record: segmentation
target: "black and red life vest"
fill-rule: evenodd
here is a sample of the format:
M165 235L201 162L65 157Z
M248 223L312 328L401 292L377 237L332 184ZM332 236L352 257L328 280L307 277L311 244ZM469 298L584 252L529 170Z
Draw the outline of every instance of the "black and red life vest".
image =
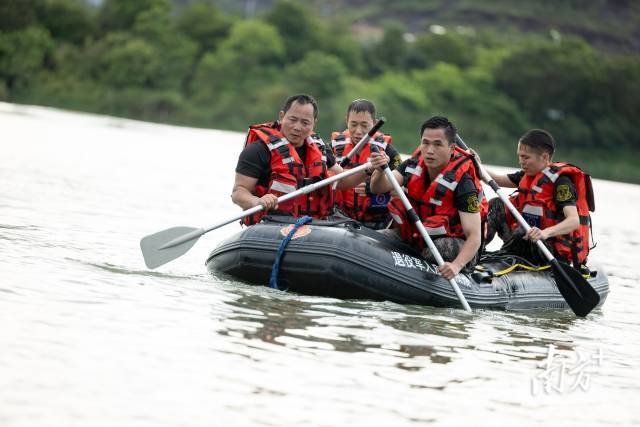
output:
M576 206L579 218L579 227L569 234L555 236L548 239L554 253L559 259L577 266L586 262L589 252L590 211L595 209L590 176L577 167L566 163L552 163L534 176L524 175L518 184L517 193L511 196L511 201L531 226L535 226L541 229L547 228L559 223L565 219L562 209L558 209L554 200L555 183L560 176L565 175L569 177L576 189ZM518 228L518 223L507 210L507 220L513 229ZM567 194L567 198L571 195Z
M250 126L244 147L255 142L263 143L269 148L271 155L271 174L266 186L258 184L255 189L255 196L260 197L268 193L274 194L279 197L297 190L308 184L316 182L326 178L331 174L327 169L326 158L326 147L322 139L314 134L308 137L304 142L307 146L305 161L301 160L295 148L284 136L280 130L279 124L275 122ZM278 204L277 212L282 212L297 217L308 215L314 218L322 218L332 213L334 201L332 187L328 185L315 191ZM248 225L257 223L264 214L260 212L242 220Z
M388 212L387 205L390 199L389 193L377 194L368 191L366 195L357 194L353 188L336 190L336 205L346 214L350 217L362 222L383 222L388 219ZM371 155L370 143L376 145L381 152L385 151L388 145L392 143L392 138L378 131L366 145L361 148L360 152L351 157L350 162L344 169L350 169L368 162ZM346 130L342 132L333 132L331 136L331 144L336 157L336 162L340 162L355 148L356 144L352 142L349 131ZM370 177L365 180L368 189L369 185Z
M413 161L404 170L411 175L406 185L406 194L411 204L421 219L429 235L436 237L443 236L465 238L458 211L455 205L455 189L465 173L470 175L476 187L480 204L480 213L483 224L488 210L488 206L478 174L473 164L472 155L457 147L451 160L432 182L426 188L424 174L428 172L422 156L418 155L413 157ZM399 198L394 197L389 204L389 210L396 223L400 225L402 239L420 248L424 248L424 242L417 228L411 221L404 206Z

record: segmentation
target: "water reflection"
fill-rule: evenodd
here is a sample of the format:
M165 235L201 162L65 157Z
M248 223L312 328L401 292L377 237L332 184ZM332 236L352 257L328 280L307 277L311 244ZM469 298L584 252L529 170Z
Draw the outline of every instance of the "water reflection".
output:
M599 205L595 223L599 246L593 254L611 273L611 292L604 307L579 320L568 311L505 312L477 310L470 316L462 310L302 296L208 276L203 264L212 246L234 232L231 228L212 231L181 259L153 272L144 268L137 241L143 234L175 225L207 225L215 214L226 216L236 212L228 200L228 186L206 187L203 182L233 182L233 170L224 159L236 158L243 141L242 135L158 127L121 126L115 131L95 117L90 123L78 115L13 115L2 122L4 135L0 170L12 178L0 201L0 325L0 418L12 425L124 424L169 425L232 425L243 419L254 425L321 425L370 424L409 425L416 422L440 422L489 424L499 412L502 422L556 423L575 426L598 422L627 426L639 418L634 397L640 395L638 313L637 229L620 223L619 201L624 199L630 210L640 206L640 187L594 181ZM528 386L552 344L562 355L591 354L601 346L606 358L589 391L559 396L532 397Z
M406 359L418 358L427 359L432 363L443 364L449 363L457 347L464 347L468 334L466 321L443 316L442 310L426 307L403 307L396 304L365 301L343 301L313 298L282 293L278 291L256 288L257 294L250 289L244 289L238 298L224 303L233 310L224 321L224 329L220 334L238 336L248 340L258 340L268 343L303 350L312 348L344 353L365 353L383 355ZM424 363L417 365L402 360L394 365L400 369L417 370L423 367ZM392 310L380 309L390 304Z
M421 358L421 363L416 365L409 361L397 361L394 366L408 370L424 369L426 359L430 363L444 365L464 356L464 352L471 350L485 352L485 361L501 364L516 361L541 361L550 343L560 349L571 350L579 346L573 332L603 317L601 312L596 312L591 320L579 319L566 310L549 310L530 313L497 312L480 310L472 317L460 310L415 306L404 306L388 302L346 301L302 296L280 291L231 282L229 289L238 297L224 303L231 309L223 321L224 327L220 333L304 351L311 348L344 353L364 353L385 355L408 360Z

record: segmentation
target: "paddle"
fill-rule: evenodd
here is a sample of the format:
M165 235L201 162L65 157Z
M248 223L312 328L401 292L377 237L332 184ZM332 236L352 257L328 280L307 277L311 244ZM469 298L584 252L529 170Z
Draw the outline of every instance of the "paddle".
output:
M569 265L558 261L541 240L536 241L538 247L552 266L557 286L561 294L567 303L577 316L584 317L594 308L600 303L600 296L581 274L576 269ZM479 172L483 181L493 189L521 226L528 232L531 228L529 225L502 190L481 165L475 156L473 156L474 165ZM456 136L456 142L463 150L470 150L459 136Z
M153 269L177 258L187 252L201 236L222 226L264 210L263 205L258 205L207 228L196 228L183 226L170 228L141 238L140 245L147 268ZM367 163L320 181L308 185L278 198L278 203L284 202L300 195L312 192L324 186L365 170L369 167L371 163Z
M445 262L433 242L425 228L420 218L410 203L406 195L397 181L387 163L382 167L387 179L392 185L396 194L399 196L410 218L418 229L420 233L439 266L442 266ZM463 307L467 312L471 312L471 309L469 305L454 279L450 279L449 282ZM371 150L374 152L378 152L377 146L372 145Z
M369 142L369 141L382 126L386 120L384 117L380 117L374 125L369 131L366 136L362 138L350 152L341 160L340 165L343 168L349 164L352 157L357 154L361 150L363 146Z

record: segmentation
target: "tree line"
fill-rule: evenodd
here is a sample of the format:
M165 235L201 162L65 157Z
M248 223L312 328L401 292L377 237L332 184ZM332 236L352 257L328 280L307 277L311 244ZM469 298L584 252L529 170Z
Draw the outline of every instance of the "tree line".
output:
M355 98L371 98L389 121L385 128L402 152L409 152L418 144L418 126L428 115L445 114L456 123L464 139L481 153L485 162L515 166L515 142L530 127L543 127L553 134L559 145L557 159L579 164L598 177L640 182L633 160L640 150L640 139L634 125L640 110L640 61L636 55L607 53L592 47L580 38L554 32L550 34L447 28L424 32L410 39L401 23L387 23L378 37L358 37L344 18L319 19L307 3L280 0L254 20L224 13L211 1L189 2L177 8L170 0L104 0L97 7L80 0L4 0L0 5L0 101L39 104L159 122L244 131L249 124L273 120L286 96L300 91L316 96L321 109L317 131L324 137L343 127L346 105Z

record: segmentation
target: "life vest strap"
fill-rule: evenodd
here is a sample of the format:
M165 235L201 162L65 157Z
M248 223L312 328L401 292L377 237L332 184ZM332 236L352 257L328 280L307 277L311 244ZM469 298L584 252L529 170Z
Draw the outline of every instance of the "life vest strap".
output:
M405 170L406 173L409 173L419 177L420 176L422 175L422 168L418 165L414 166L416 167L411 167L407 166Z
M560 175L555 172L557 172L557 168L552 168L556 170L554 170L553 171L551 167L547 167L542 170L542 172L550 181L554 183L558 179ZM543 177L539 180L542 181Z

